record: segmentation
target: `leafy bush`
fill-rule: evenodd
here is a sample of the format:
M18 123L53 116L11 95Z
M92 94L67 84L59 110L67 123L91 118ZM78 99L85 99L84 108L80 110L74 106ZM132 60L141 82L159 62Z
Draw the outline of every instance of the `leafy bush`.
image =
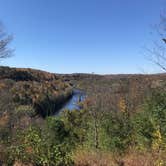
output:
M103 139L103 143L104 149L109 150L115 152L122 152L127 149L132 145L132 138L133 130L132 123L130 118L126 113L120 112L113 112L108 115L107 116L103 124L104 135Z
M139 146L140 147L154 148L159 150L164 148L165 150L166 146L166 101L166 93L164 92L154 91L152 94L152 95L147 101L144 107L144 110L135 115L133 122L134 122L136 139Z
M72 165L72 161L70 156L70 152L68 151L64 148L64 144L60 142L60 138L64 137L64 135L54 141L52 138L55 138L55 134L58 137L61 132L60 130L59 132L59 127L55 128L55 132L53 133L48 130L47 132L46 128L43 132L39 127L31 127L27 129L28 130L18 132L16 137L12 140L13 144L8 148L8 157L7 161L11 163L15 162L16 161L20 161L23 163L31 163L35 165L42 165L40 166L48 165L53 166Z
M61 118L65 125L65 128L69 131L70 137L70 139L68 143L69 144L70 144L72 148L72 146L76 146L83 145L88 138L87 139L88 129L89 128L88 123L89 121L87 111L83 110L74 110L72 111L66 110L61 114Z

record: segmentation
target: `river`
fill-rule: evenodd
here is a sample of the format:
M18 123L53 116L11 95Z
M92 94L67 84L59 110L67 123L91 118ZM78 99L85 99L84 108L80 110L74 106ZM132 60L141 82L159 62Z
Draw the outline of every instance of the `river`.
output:
M86 93L83 91L78 89L74 89L73 92L72 96L62 107L59 111L57 111L55 115L61 114L59 113L65 110L71 110L69 111L76 110L80 110L80 108L78 104L80 102L84 101L86 97Z

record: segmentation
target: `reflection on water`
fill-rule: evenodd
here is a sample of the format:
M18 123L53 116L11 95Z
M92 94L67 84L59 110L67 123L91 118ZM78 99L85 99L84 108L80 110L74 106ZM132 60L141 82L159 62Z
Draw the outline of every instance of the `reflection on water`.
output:
M78 104L80 102L84 101L86 96L85 94L86 93L82 91L77 89L74 89L73 91L73 95L72 96L63 106L56 114L56 115L63 111L64 110L79 110L80 108Z

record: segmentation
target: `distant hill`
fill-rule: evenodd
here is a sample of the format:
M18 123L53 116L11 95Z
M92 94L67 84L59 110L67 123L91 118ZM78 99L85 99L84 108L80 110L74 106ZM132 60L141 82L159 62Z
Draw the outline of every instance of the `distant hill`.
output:
M13 102L19 105L32 105L35 109L37 113L43 116L49 115L55 113L58 108L72 95L72 87L69 82L64 81L61 77L51 73L39 70L32 69L16 68L4 67L0 67L0 92L3 91L8 91L12 96Z
M148 97L152 95L155 90L160 90L161 91L166 90L166 73L161 73L163 74L153 74L149 75L141 74L126 74L110 75L106 75L84 74L75 74L63 75L63 79L69 80L80 89L84 89L89 97L94 96L102 97L100 98L105 98L105 102L107 100L110 100L106 102L111 104L109 105L110 110L114 109L115 110L120 110L122 103L126 105L127 105L127 109L131 112L137 111L141 105L143 105L145 101Z
M96 92L105 93L109 93L112 95L112 99L117 101L127 95L131 97L129 98L136 103L135 106L142 102L144 97L153 89L165 86L166 80L166 73L160 74L144 75L146 74L129 74L107 75L100 75L79 73L71 74L55 74L39 70L32 69L28 68L27 69L23 68L0 67L0 91L8 91L12 96L12 100L16 103L20 105L32 105L37 113L45 117L47 115L53 114L59 107L65 103L72 94L73 87L76 87L85 90L89 96L93 96Z
M29 68L16 68L4 67L0 67L0 79L11 79L17 81L52 81L58 79L58 78L59 77L54 74L47 72L39 70L37 70Z

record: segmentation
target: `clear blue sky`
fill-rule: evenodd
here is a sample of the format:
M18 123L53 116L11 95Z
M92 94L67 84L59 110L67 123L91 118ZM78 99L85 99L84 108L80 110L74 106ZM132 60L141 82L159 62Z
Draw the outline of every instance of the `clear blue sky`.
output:
M106 73L141 73L143 69L146 73L153 72L158 72L159 70L146 60L143 54L143 46L149 45L154 38L151 34L153 30L151 26L159 22L159 17L164 5L163 0L0 0L0 18L6 27L7 31L15 36L11 46L15 48L15 56L0 63L6 65L20 67L28 67L35 68L57 73L92 72L103 74Z

